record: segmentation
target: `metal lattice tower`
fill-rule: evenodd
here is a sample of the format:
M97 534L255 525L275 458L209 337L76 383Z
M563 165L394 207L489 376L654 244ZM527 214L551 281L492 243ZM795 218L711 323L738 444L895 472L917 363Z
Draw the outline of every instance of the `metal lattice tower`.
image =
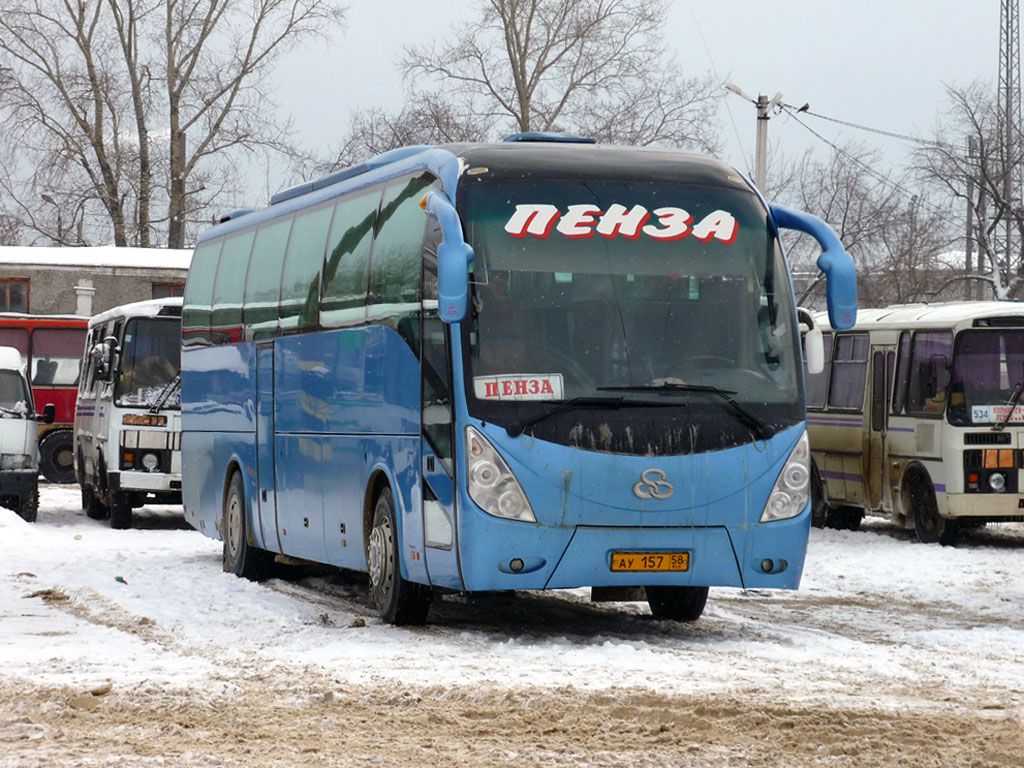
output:
M1019 0L1001 0L999 68L999 78L997 100L1000 164L1003 175L1003 203L1015 206L1020 206L1020 188L1021 170L1018 154L1022 149L1021 134L1020 39L1019 14ZM1013 263L1012 218L1009 214L1005 218L1005 239L1004 250L1007 269Z

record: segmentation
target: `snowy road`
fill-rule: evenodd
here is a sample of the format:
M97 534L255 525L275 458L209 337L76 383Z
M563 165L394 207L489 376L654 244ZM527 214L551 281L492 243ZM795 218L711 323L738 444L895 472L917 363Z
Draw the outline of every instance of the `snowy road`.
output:
M883 522L869 519L861 533L813 530L802 588L796 592L713 590L704 618L690 626L653 620L643 604L590 604L586 590L518 596L510 601L441 601L424 628L402 629L381 624L367 606L364 577L328 572L252 584L221 572L219 544L184 526L179 507L151 507L137 511L134 530L114 531L81 512L77 487L45 487L35 526L0 509L0 765L496 765L888 765L1024 765L1024 524L994 526L970 533L956 549L921 545Z

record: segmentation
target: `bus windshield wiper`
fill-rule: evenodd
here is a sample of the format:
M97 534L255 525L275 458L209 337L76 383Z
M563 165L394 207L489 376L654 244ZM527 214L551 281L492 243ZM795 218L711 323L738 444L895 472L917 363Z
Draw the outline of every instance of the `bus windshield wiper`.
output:
M618 397L576 397L561 402L551 409L536 416L517 423L511 424L505 428L510 436L516 437L528 428L556 415L580 408L599 408L616 409L624 407L658 407L672 404L666 403L633 401Z
M731 397L737 392L706 385L693 385L675 381L664 381L657 384L647 385L598 387L598 389L604 391L670 392L682 392L711 395L717 397L726 404L744 425L751 429L754 434L755 439L766 439L768 435L765 424L762 420Z
M157 397L148 410L152 413L157 413L173 393L180 384L181 376L180 372L162 388Z
M1024 392L1024 379L1017 382L1007 403L1009 410L1006 416L998 423L992 427L992 431L1002 431L1010 420L1021 397Z

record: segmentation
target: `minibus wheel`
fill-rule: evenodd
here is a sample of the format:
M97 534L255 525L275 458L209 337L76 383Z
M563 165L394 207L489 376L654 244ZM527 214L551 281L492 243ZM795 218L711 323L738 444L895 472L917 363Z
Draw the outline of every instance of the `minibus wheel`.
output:
M919 541L923 543L938 543L944 546L953 544L956 540L958 531L956 521L944 518L939 513L933 485L927 479L919 479L912 490L911 497L915 533Z
M248 526L244 490L241 474L237 471L233 471L223 505L222 531L223 545L223 571L254 581L259 581L268 577L273 557L271 553L249 545Z
M377 499L367 549L367 558L371 595L379 616L386 622L397 625L421 624L425 622L431 600L431 591L427 586L407 581L402 578L400 568L396 517L392 492L389 487L384 487Z
M657 619L663 619L688 622L697 620L702 614L706 604L709 591L709 587L673 586L649 586L645 588L648 603L653 616Z
M115 492L112 504L110 508L110 527L113 529L123 530L132 528L132 508L130 499L127 495Z
M38 488L34 488L28 496L21 499L18 507L17 514L24 520L31 523L37 521L39 495L38 494Z
M110 510L102 503L91 485L82 485L82 504L87 516L91 519L100 520L105 519L109 516Z

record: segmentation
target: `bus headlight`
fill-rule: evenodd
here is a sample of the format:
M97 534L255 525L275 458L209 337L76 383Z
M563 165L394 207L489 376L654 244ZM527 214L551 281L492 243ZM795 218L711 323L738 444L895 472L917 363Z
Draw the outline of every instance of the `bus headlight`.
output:
M810 460L809 441L805 431L793 449L777 479L760 518L760 523L792 518L800 514L806 506L809 496Z
M517 480L505 462L489 442L474 427L466 427L466 436L468 492L471 498L482 510L493 516L536 523L534 512Z

